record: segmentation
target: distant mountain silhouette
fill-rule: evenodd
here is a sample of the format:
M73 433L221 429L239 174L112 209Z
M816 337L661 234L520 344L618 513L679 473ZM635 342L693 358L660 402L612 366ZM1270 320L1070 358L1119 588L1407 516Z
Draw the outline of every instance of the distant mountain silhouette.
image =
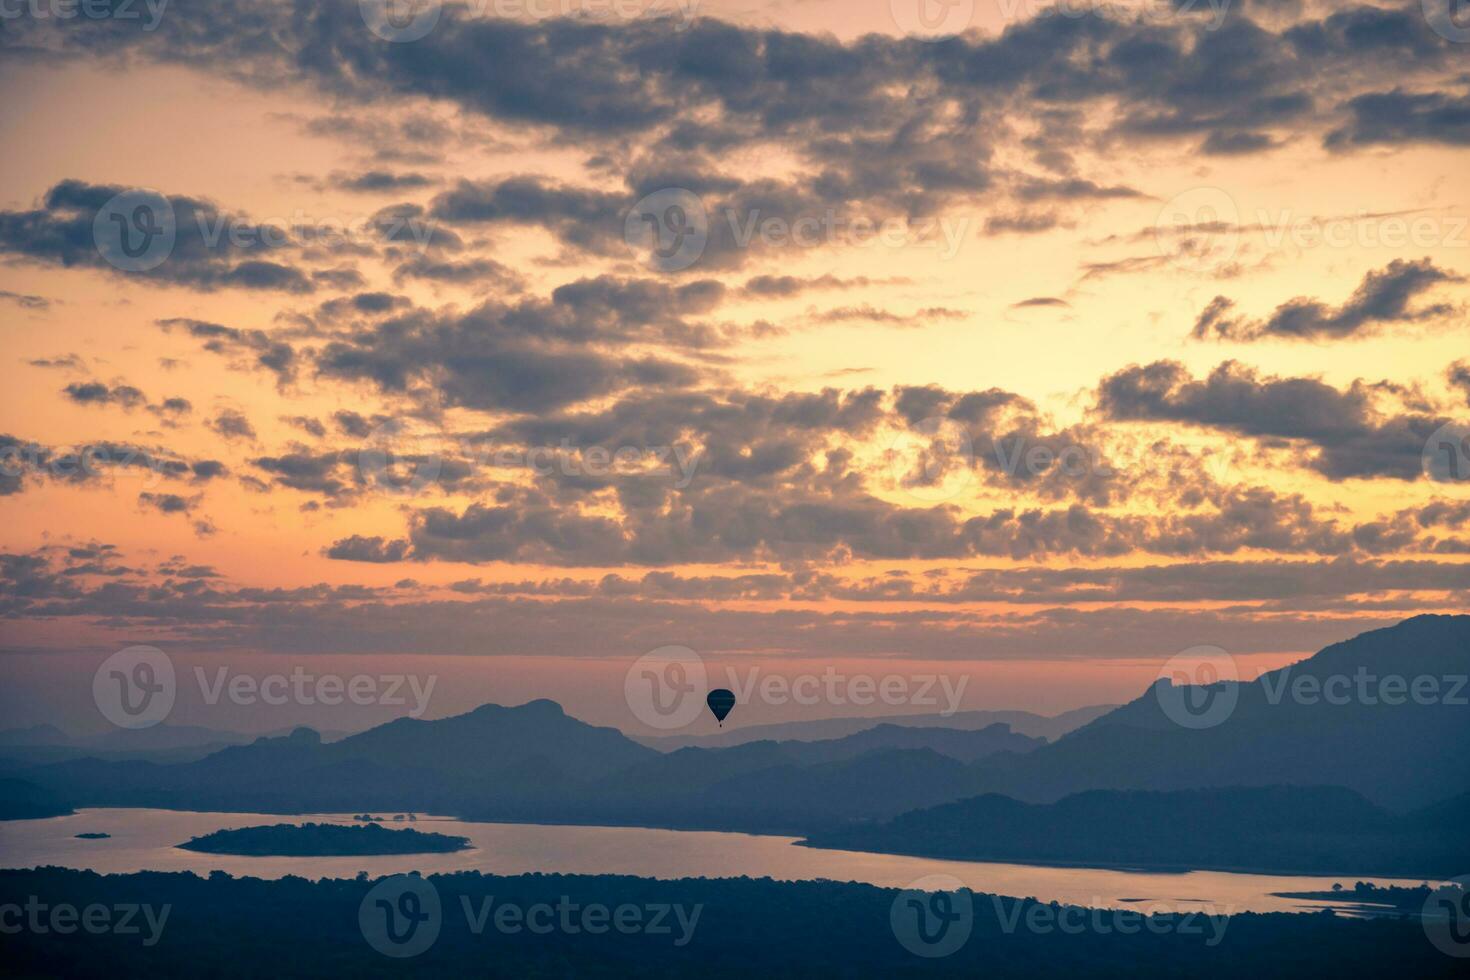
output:
M1464 835L1466 828L1470 828L1470 791L1424 808L1409 815L1408 819L1415 824L1427 830Z
M117 729L100 734L76 736L48 724L0 731L0 771L11 770L27 766L83 758L95 758L113 760L144 760L165 763L195 761L231 745L247 744L261 737L274 737L285 732L262 735L200 727L162 724L138 730ZM323 737L328 741L341 737L339 733L329 733Z
M426 766L453 776L482 777L488 772L517 769L537 759L557 772L577 780L595 780L653 757L652 751L631 741L615 728L592 726L566 715L561 706L550 700L536 700L512 709L490 703L463 715L432 721L401 718L330 745L327 756L341 759L366 758L385 765L409 768Z
M818 827L840 826L853 820L878 820L973 792L974 776L966 763L928 748L883 748L864 750L835 743L758 743L721 750L684 749L628 771L599 789L599 811L622 822L799 833ZM999 732L1005 741L1024 737Z
M686 749L666 754L641 746L614 729L593 727L570 717L551 701L535 701L515 708L487 705L465 715L434 721L401 719L327 745L310 728L223 749L201 760L178 765L82 759L28 770L28 776L91 805L160 806L274 812L342 811L366 808L436 810L480 818L623 823L803 831L855 819L879 819L978 791L968 762L1001 754L1024 754L1044 744L997 724L977 732L882 725L846 738L815 742L760 742L728 749Z
M584 724L548 700L512 707L488 705L457 717L428 721L404 718L328 744L310 729L222 749L203 759L177 764L87 758L11 771L74 805L146 806L289 813L415 810L494 820L624 824L797 833L825 832L989 793L1041 804L1089 790L1169 790L1281 785L1347 787L1381 807L1404 812L1470 793L1470 753L1464 752L1470 709L1455 704L1304 704L1289 694L1293 678L1368 672L1445 677L1470 672L1470 617L1422 617L1329 648L1304 662L1233 689L1240 699L1232 715L1215 729L1191 730L1170 720L1155 689L1048 745L994 724L977 732L881 723L834 740L759 741L727 748L686 748L666 753L638 744L615 729Z
M951 715L932 714L824 719L730 728L717 734L687 735L633 736L642 744L665 752L687 747L716 748L734 746L756 741L813 741L837 739L882 726L973 731L1003 723L1019 734L1038 739L1054 740L1115 709L1115 704L1076 709L1051 717L1023 711L975 711L957 712Z
M54 792L23 780L0 778L0 820L34 819L66 815L73 812L73 808Z
M55 726L47 724L40 724L28 727L0 730L0 746L71 745L72 737Z
M177 765L83 759L26 770L31 777L65 792L112 805L157 805L284 812L370 808L456 811L486 799L536 801L584 798L592 783L636 763L660 757L658 753L632 742L615 729L594 727L567 716L556 703L542 700L511 708L490 704L460 716L431 721L403 718L333 743L324 743L314 730L299 727L289 735L228 747L198 761Z
M1401 810L1417 808L1470 790L1470 752L1464 751L1470 731L1470 683L1458 688L1459 703L1365 703L1354 693L1348 704L1303 703L1291 693L1301 677L1316 685L1334 676L1355 677L1361 669L1368 677L1439 678L1444 695L1470 673L1470 616L1423 616L1331 646L1312 657L1247 683L1223 683L1204 689L1202 696L1238 695L1233 712L1219 726L1193 731L1174 722L1162 708L1159 687L1167 694L1171 682L1163 679L1139 698L1023 758L998 759L984 785L990 791L1041 803L1090 789L1179 789L1231 786L1326 785L1350 787L1380 805Z
M1470 864L1470 843L1461 814L1428 810L1400 816L1379 808L1351 790L1329 787L1268 787L1155 792L1088 791L1048 804L1028 804L993 793L904 814L880 826L853 828L812 836L810 846L879 851L955 859L1187 869L1268 870L1278 873L1335 873L1448 879Z

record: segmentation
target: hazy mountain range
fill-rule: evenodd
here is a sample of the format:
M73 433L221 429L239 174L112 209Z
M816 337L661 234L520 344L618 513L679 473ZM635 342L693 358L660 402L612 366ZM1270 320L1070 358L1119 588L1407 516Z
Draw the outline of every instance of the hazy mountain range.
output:
M1194 731L1178 725L1162 709L1170 682L1162 680L1140 697L1028 756L1022 765L995 765L986 790L1041 803L1089 789L1184 789L1220 786L1327 785L1349 787L1379 805L1402 811L1422 807L1470 789L1470 683L1470 616L1421 616L1329 647L1307 659L1247 683L1222 682L1200 692L1210 697L1235 697L1233 712L1219 725ZM1440 688L1433 703L1416 703L1411 693L1401 693L1392 679L1430 679ZM1359 676L1364 677L1369 699L1359 697ZM1346 703L1333 703L1347 690Z
M1433 879L1470 866L1470 792L1431 807L1400 816L1370 803L1359 794L1341 787L1274 787L1165 791L1095 791L1076 794L1051 804L1028 804L995 793L906 813L880 826L856 827L817 835L806 842L811 846L899 853L962 860L1239 870L1271 869L1279 873L1379 875Z
M195 726L161 724L138 730L116 729L99 734L76 736L48 723L22 728L0 730L0 767L6 769L77 758L142 759L160 762L181 762L199 759L232 745L247 744L263 737L276 737L290 733L290 728L262 735ZM342 733L323 732L323 739L328 741L343 737Z
M1341 788L1332 805L1345 812L1406 812L1439 804L1458 814L1470 789L1470 709L1453 699L1454 678L1470 674L1470 616L1422 617L1333 646L1298 664L1250 682L1190 690L1198 698L1235 697L1234 711L1216 726L1196 731L1174 722L1162 706L1173 691L1165 684L1049 743L998 724L975 730L881 723L842 737L812 741L755 741L723 748L689 747L660 752L609 728L586 725L547 700L514 707L487 705L458 717L429 721L404 718L330 743L309 729L230 747L180 763L89 758L34 765L12 774L67 803L278 812L352 812L366 808L457 814L472 819L623 824L788 832L861 846L894 846L891 838L837 835L907 815L938 848L985 833L1017 860L1033 849L1007 826L1068 826L1080 820L1074 801L1059 809L1023 809L1093 790L1188 790L1280 786ZM1304 694L1335 676L1439 677L1441 698L1433 703L1314 702ZM1077 837L1098 844L1036 860L1121 860L1134 851L1104 849L1112 816ZM1142 814L1188 805L1149 797L1119 797ZM1171 862L1178 851L1161 843L1150 860L1145 847L1127 860ZM1215 800L1223 812L1258 798L1236 796ZM1316 800L1297 809L1317 815L1327 804Z
M1016 733L1038 739L1054 740L1116 709L1117 705L1102 705L1076 709L1054 716L1046 716L1024 711L977 711L957 712L951 715L932 714L822 719L734 728L710 735L633 736L642 744L664 751L687 747L720 748L764 740L781 741L793 740L806 741L842 738L872 728L878 724L918 728L939 728L970 731L986 728L996 724L1008 725Z

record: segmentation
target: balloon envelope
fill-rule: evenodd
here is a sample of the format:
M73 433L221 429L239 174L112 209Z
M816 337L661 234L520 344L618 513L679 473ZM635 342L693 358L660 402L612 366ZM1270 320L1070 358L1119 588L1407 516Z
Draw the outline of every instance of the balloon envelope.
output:
M710 692L707 697L707 705L720 723L727 717L736 702L734 694L726 689L717 689Z

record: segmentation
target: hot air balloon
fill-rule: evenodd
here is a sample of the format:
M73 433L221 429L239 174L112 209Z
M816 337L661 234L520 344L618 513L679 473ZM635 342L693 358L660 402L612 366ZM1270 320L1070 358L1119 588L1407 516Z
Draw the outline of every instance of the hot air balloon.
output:
M707 697L707 704L722 728L723 721L728 715L736 703L735 695L728 689L717 689L710 692Z

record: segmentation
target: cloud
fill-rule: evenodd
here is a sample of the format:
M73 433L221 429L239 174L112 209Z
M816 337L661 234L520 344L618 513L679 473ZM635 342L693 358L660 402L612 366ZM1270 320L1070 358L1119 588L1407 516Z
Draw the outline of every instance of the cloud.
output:
M1184 16L1167 26L1092 13L1026 20L993 37L972 35L934 46L873 34L845 44L831 37L735 26L704 17L680 33L657 21L611 24L561 19L526 22L466 17L449 7L435 31L410 48L385 46L364 32L351 2L328 2L243 13L219 6L205 27L174 16L153 37L68 23L28 24L15 43L43 43L78 57L130 47L141 56L215 69L263 86L305 80L358 107L422 98L454 103L474 116L592 145L596 161L624 178L624 190L571 186L528 175L456 184L435 198L431 211L454 223L539 225L579 248L609 255L619 244L623 215L634 200L659 187L687 187L746 217L754 210L788 219L836 208L918 216L1009 186L1026 199L1075 200L1137 196L1138 192L1076 175L998 180L992 163L1006 111L1022 105L1046 121L1046 146L1076 145L1092 137L1206 138L1210 152L1242 153L1271 150L1269 126L1329 126L1337 93L1447 63L1454 46L1434 33L1417 13L1359 8L1270 29L1233 9L1225 20ZM367 142L389 156L432 158L454 128L439 119L424 120L417 130L363 114L317 121L323 132ZM786 149L803 174L786 184L715 175L706 164L738 148ZM375 189L413 183L415 175L376 170L358 179ZM716 242L712 261L739 258Z
M632 202L625 195L577 188L536 177L516 177L504 180L475 182L462 179L452 188L434 198L428 213L436 220L455 225L526 225L543 227L564 241L595 252L605 253L622 243L624 215Z
M620 599L700 601L897 602L941 604L1005 603L1023 606L1120 602L1176 603L1281 601L1328 597L1351 609L1354 598L1391 592L1464 592L1470 589L1470 565L1430 560L1378 560L1344 556L1320 560L1209 560L1091 568L1030 566L984 569L951 569L941 576L916 575L897 569L874 575L813 571L694 575L669 571L650 571L640 575L610 574L595 580L569 578L487 582L473 578L454 583L451 590L464 595L571 597L601 596Z
M826 324L859 321L897 327L917 327L934 321L964 319L970 315L967 311L938 307L923 308L907 315L879 308L871 304L864 304L860 306L849 306L814 312L810 316L812 322Z
M263 456L250 460L253 466L271 475L277 485L285 488L337 498L351 491L352 483L341 471L351 462L337 451L314 452L299 447L291 452L273 456Z
M386 394L408 394L426 403L491 411L546 412L634 388L681 388L693 384L706 372L676 360L626 349L641 344L698 349L725 344L725 337L714 328L685 319L712 311L725 292L722 284L709 279L679 284L603 276L559 286L549 299L527 299L513 304L491 299L467 313L414 309L337 335L314 354L317 375L372 384Z
M1428 93L1410 93L1397 89L1387 92L1362 94L1347 101L1346 108L1351 118L1348 123L1330 132L1324 140L1329 149L1344 150L1360 146L1427 144L1458 146L1470 145L1470 95L1457 97L1438 92Z
M142 390L125 383L108 384L96 381L70 383L62 392L73 403L92 406L115 405L128 412L143 406L166 426L174 428L183 417L192 412L192 403L187 399L180 397L170 397L156 404L149 404ZM73 355L55 361L31 362L34 366L80 368L83 364Z
M498 262L487 258L458 260L440 259L421 254L412 257L396 266L393 273L395 282L401 283L407 280L415 280L472 286L482 290L493 290L499 292L513 292L524 288L524 280L521 275Z
M25 309L45 311L50 308L52 301L47 298L38 295L26 294L0 289L0 301L10 302Z
M1018 199L1028 202L1044 200L1099 200L1137 198L1146 196L1136 189L1124 186L1102 186L1090 180L1079 178L1059 179L1031 179L1021 184L1015 192Z
M1363 611L1361 592L1395 577L1431 595L1409 596L1410 603L1433 603L1432 592L1451 590L1450 606L1464 591L1463 567L1449 563L1257 562L1065 570L1015 569L1019 581L1056 601L985 609L967 608L939 596L910 605L820 610L798 604L774 611L738 604L739 598L775 596L794 585L795 596L846 594L856 602L882 598L880 582L800 579L792 575L682 576L659 573L638 577L503 585L463 582L448 600L409 581L392 588L324 584L260 589L222 579L154 578L127 566L111 546L95 546L75 556L55 549L0 555L0 611L41 624L28 643L76 649L69 624L103 617L124 636L166 633L187 647L291 654L356 653L516 655L532 649L545 656L579 657L604 648L607 635L710 637L706 654L763 654L799 649L812 657L881 657L896 664L895 649L916 660L1137 659L1140 650L1182 650L1206 636L1237 653L1314 649L1381 622ZM1246 601L1202 611L1195 597L1254 598L1262 581L1278 582L1300 610ZM956 586L981 600L990 591L1015 596L994 571L985 570ZM1165 604L1149 608L1073 605L1088 594L1135 596ZM1384 612L1384 621L1401 619L1396 605Z
M296 351L290 343L276 338L263 330L242 330L210 322L185 318L172 318L158 321L158 325L166 331L183 328L191 337L201 341L204 349L213 353L241 358L239 365L245 368L262 367L274 373L279 385L287 385L295 379L297 364Z
M53 357L32 359L26 362L29 366L45 369L61 369L79 371L86 369L86 363L80 355L73 353Z
M323 182L329 187L354 193L387 193L431 187L438 182L433 178L419 172L393 172L381 170L367 170L354 173L335 171Z
M288 251L284 230L254 224L239 216L225 213L208 201L176 195L166 198L173 215L174 241L160 256L158 266L124 273L150 281L208 291L230 288L304 293L316 287L304 269L275 260L277 255ZM117 272L123 269L104 256L105 239L99 237L99 213L129 188L66 179L51 187L36 210L0 212L0 254L60 267L82 267ZM170 224L159 212L161 196L153 192L134 192L146 195L153 228Z
M1008 233L1027 234L1036 234L1052 230L1062 224L1060 216L1054 213L1040 213L1033 212L1007 215L994 215L986 219L985 229L988 234L1004 234Z
M320 420L307 416L283 416L282 420L316 438L323 438L326 434L326 428Z
M243 413L233 409L223 409L217 413L215 417L205 423L209 428L228 441L242 440L253 441L258 437L254 427Z
M404 560L408 550L408 542L403 540L389 541L379 536L369 537L355 536L340 540L324 551L326 557L341 561L372 563L396 563Z
M1412 302L1442 283L1462 283L1465 278L1438 268L1429 257L1418 261L1395 260L1383 269L1368 273L1351 298L1336 310L1317 300L1301 297L1280 305L1270 317L1258 321L1234 315L1234 302L1220 295L1199 316L1191 334L1198 339L1216 338L1235 341L1253 341L1268 338L1325 340L1369 335L1390 324L1416 323L1445 317L1455 311L1450 304L1440 303L1417 309L1409 309Z
M85 405L117 405L129 411L147 403L146 396L138 388L125 384L110 386L100 381L71 383L63 390L63 394L74 403Z
M188 514L192 507L192 501L179 495L170 493L160 494L149 492L141 492L137 498L140 505L156 510L163 514Z
M876 286L909 284L911 280L899 277L876 279L863 276L846 278L829 274L815 277L801 277L789 275L762 275L749 278L740 291L747 296L769 299L791 298L811 291L843 290Z
M1098 390L1098 410L1113 420L1173 422L1212 428L1258 438L1264 442L1283 439L1282 448L1304 443L1318 452L1301 462L1332 480L1382 477L1409 481L1421 477L1425 442L1447 419L1415 413L1383 414L1374 407L1376 389L1360 382L1342 391L1316 379L1261 377L1254 370L1235 361L1224 362L1203 380L1195 380L1181 363L1163 361L1127 368L1103 379Z
M1463 396L1467 404L1470 404L1470 361L1459 361L1449 369L1448 378L1451 386Z
M46 481L69 485L101 485L111 475L128 475L148 479L186 480L196 484L206 483L227 473L226 465L216 460L188 458L164 448L103 440L69 446L51 446L0 433L0 497L25 491L30 485Z
M1237 130L1213 130L1201 146L1201 153L1212 156L1240 156L1257 154L1275 148L1280 145L1273 137L1265 133Z

